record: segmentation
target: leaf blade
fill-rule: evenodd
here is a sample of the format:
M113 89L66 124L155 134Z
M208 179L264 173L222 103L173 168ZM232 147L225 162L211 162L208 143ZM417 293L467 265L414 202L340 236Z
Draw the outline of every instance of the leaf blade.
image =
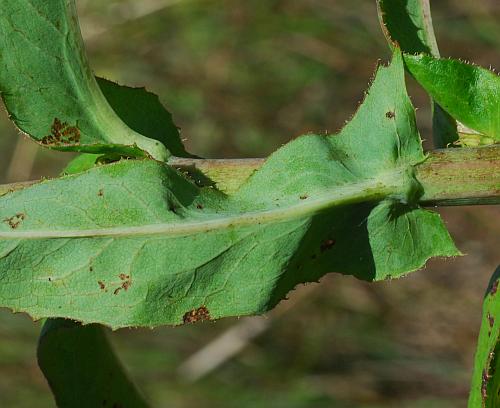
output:
M478 338L478 342L474 360L474 366L470 393L469 398L468 407L473 408L479 407L492 408L497 406L500 402L499 396L500 384L500 360L497 355L500 351L500 295L497 291L500 273L500 265L493 274L484 297L481 328Z
M459 121L474 130L497 141L500 141L500 77L493 72L483 68L456 60L442 59L437 59L424 55L405 55L405 62L411 74L444 109Z
M409 54L424 53L439 58L440 54L435 36L433 27L429 0L409 0L404 2L396 0L378 0L377 5L380 24L389 44L392 49L397 42L404 52ZM434 144L437 148L444 148L458 140L457 125L452 117L431 99L432 109L433 132Z
M160 101L157 95L147 91L145 88L134 88L117 84L109 80L97 77L96 80L104 96L115 112L128 127L140 134L159 141L166 147L172 155L179 157L196 157L186 152L184 147L180 138L180 133L178 128L173 121L171 112L167 111Z
M396 0L378 0L377 4L379 17L384 34L389 43L397 42L404 52L413 54L418 53L424 53L439 57L439 51L433 28L429 2L428 0L409 0L404 2Z
M5 2L0 10L0 84L1 96L14 123L24 132L40 143L50 148L95 153L121 153L133 156L148 154L159 160L166 160L169 154L162 144L139 134L125 125L113 111L102 94L89 67L77 21L75 0L56 0L48 2L39 0L24 0L17 2Z
M37 357L39 366L47 380L55 397L58 408L97 407L102 406L144 408L148 406L133 384L128 378L112 349L105 335L103 328L96 325L82 326L77 323L61 319L51 319L45 323L41 333L37 350Z
M262 313L273 307L297 284L316 280L326 273L334 271L353 275L366 280L378 280L396 277L421 267L429 256L458 254L441 222L428 222L414 203L421 191L412 173L412 166L425 160L415 123L414 110L405 91L402 55L396 52L390 67L380 67L364 102L351 122L337 135L326 136L308 135L296 139L276 152L235 192L229 195L212 188L200 188L170 167L148 160L125 161L97 167L76 175L40 183L25 190L10 193L0 199L0 251L0 305L28 312L36 317L61 316L87 322L99 322L113 327L171 325L203 319ZM433 233L449 245L437 251L424 245L417 263L412 260L414 249L401 251L401 264L393 272L391 264L383 260L386 243L397 242L399 231L390 221L380 222L374 235L367 222L378 204L385 199L398 202L411 213L422 229L415 237L421 242L423 233ZM36 298L29 297L33 290L38 294Z

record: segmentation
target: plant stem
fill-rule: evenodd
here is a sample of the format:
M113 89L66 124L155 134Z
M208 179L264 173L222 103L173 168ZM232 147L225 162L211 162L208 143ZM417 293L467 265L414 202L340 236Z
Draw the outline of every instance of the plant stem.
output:
M425 206L475 205L488 204L500 204L500 146L496 145L474 148L464 148L442 149L431 151L425 161L415 166L416 177L421 184L424 192L420 199L420 203ZM234 192L237 188L247 180L250 175L264 164L265 159L261 158L249 159L197 159L172 157L167 164L182 171L193 173L200 172L211 180L216 183L218 188L228 193ZM0 196L13 191L24 188L38 181L28 181L26 182L0 185Z
M427 160L415 166L416 176L423 188L424 193L419 202L425 206L500 204L500 145L474 148L464 148L440 149L429 152ZM255 171L263 165L266 159L224 159L214 160L173 158L168 163L174 167L187 171L198 170L214 181L221 190L231 193L235 190Z
M421 204L426 206L431 205L441 206L460 205L500 204L500 145L475 148L460 148L436 150L431 153L426 161L416 167L416 176L423 187L424 193L420 200Z

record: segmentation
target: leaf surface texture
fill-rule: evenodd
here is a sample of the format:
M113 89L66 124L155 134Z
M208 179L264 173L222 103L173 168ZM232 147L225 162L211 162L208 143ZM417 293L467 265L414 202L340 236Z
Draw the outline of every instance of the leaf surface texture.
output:
M365 100L354 117L339 134L327 136L307 135L294 140L276 152L234 194L226 195L214 188L201 188L167 165L151 160L126 160L96 167L82 173L44 182L0 197L0 305L27 312L36 317L65 317L88 323L102 323L112 327L172 325L227 316L263 313L273 307L299 283L314 281L329 272L339 272L372 281L398 277L422 267L429 257L458 255L457 251L438 215L419 208L417 203L421 188L413 175L413 166L425 160L415 122L414 111L405 90L402 55L395 51L391 66L380 67Z

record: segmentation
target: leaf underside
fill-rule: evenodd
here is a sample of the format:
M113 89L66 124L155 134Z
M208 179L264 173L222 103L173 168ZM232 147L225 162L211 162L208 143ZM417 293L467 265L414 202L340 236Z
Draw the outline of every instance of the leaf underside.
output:
M107 101L123 122L133 130L152 139L160 141L174 155L178 157L195 157L186 151L181 141L179 131L172 119L172 115L162 105L158 97L142 88L132 88L120 85L106 79L96 78L99 86ZM72 160L64 170L63 174L73 174L87 170L99 163L116 160L119 155L115 154L101 154L83 153Z
M170 167L152 160L126 160L94 168L82 173L40 183L0 197L0 305L28 313L35 317L65 317L88 323L98 322L112 327L172 325L227 316L263 313L276 305L296 284L317 280L327 272L339 272L372 281L398 277L421 267L430 256L452 256L458 253L438 215L419 208L414 204L420 188L412 174L412 166L424 160L412 106L405 91L403 62L400 52L395 52L391 66L380 67L364 102L353 119L338 135L324 136L309 135L296 139L279 150L233 194L227 195L213 188L201 188Z
M391 48L397 43L403 52L410 54L425 53L439 59L440 55L433 28L429 0L409 0L405 1L395 0L377 0L378 13L381 26ZM458 140L457 127L456 121L439 105L432 101L433 121L433 133L434 143L437 148L443 148Z
M74 0L20 0L2 2L0 9L0 93L11 118L20 129L41 144L53 149L78 151L92 153L113 153L135 156L147 155L159 160L166 160L169 154L162 143L139 134L128 126L116 115L101 91L87 61L79 28Z
M500 293L498 289L500 274L500 265L493 275L484 298L483 309L483 314L481 326L475 358L471 389L469 399L468 408L495 408L500 406L500 360L499 356L500 350Z
M180 137L179 130L173 121L171 113L167 111L160 101L157 95L147 91L145 88L133 88L117 84L109 80L97 77L96 79L100 89L107 101L114 111L125 124L134 131L151 139L157 140L167 147L170 153L178 157L194 157L185 150Z

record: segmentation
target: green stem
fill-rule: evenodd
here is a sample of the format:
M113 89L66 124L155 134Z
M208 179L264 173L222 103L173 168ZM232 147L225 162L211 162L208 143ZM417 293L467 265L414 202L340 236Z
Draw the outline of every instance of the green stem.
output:
M433 151L425 162L416 167L416 176L424 188L424 193L420 200L421 204L426 206L433 205L441 206L460 205L500 204L500 145L475 148L467 148L445 149Z
M415 166L416 177L421 184L424 192L420 199L420 203L425 206L475 205L488 204L500 204L500 145L473 148L459 148L434 150L429 153L427 160ZM218 188L229 193L233 192L248 179L251 174L262 166L266 159L261 158L249 159L197 159L172 157L167 164L180 170L192 173L200 172L217 184ZM13 191L24 188L38 181L29 181L18 183L0 185L0 196Z
M424 193L419 202L425 206L432 206L500 204L500 145L474 148L464 148L440 149L429 152L427 160L415 166L416 176L423 188ZM189 171L198 170L217 183L218 187L224 191L231 192L235 190L256 170L261 167L266 159L228 159L214 160L171 158L169 164L182 170Z

